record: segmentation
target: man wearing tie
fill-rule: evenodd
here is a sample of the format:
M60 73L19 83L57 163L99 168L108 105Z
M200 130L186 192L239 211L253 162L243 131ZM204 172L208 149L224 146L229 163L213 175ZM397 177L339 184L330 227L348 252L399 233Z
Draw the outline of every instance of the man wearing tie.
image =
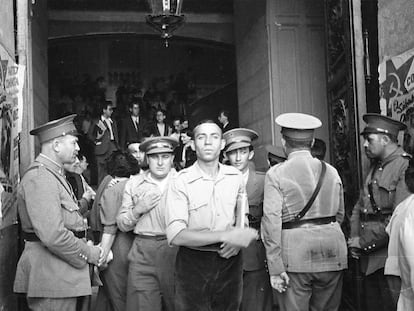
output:
M125 150L126 150L129 144L133 143L137 143L141 141L142 137L145 136L144 132L146 124L141 116L140 118L140 103L136 101L132 101L129 105L130 116L129 116L122 120L120 131L120 147Z
M98 171L98 185L102 180L105 175L106 175L105 160L112 152L118 149L118 132L116 123L110 118L113 112L113 107L111 101L106 101L101 104L101 115L99 119L91 127L90 138L95 144L95 152L96 160Z

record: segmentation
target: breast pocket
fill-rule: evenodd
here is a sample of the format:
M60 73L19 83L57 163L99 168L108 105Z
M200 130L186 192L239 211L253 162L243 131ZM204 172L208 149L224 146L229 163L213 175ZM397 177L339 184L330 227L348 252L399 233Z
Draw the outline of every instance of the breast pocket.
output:
M62 200L61 207L61 211L64 224L65 227L70 230L79 231L84 230L85 225L83 217L81 216L79 212L79 208L77 204L71 200Z
M196 229L209 229L209 227L211 223L211 211L207 200L197 200L193 202L192 202L189 207L189 227Z
M375 203L382 209L392 209L395 200L396 188L396 182L394 181L385 182L383 181L378 181L378 187L379 197L378 195L379 201Z

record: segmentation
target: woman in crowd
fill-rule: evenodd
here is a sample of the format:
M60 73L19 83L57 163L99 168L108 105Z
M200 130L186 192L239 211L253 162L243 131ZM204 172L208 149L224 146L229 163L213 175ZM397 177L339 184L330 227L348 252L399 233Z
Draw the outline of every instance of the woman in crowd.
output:
M134 236L130 233L125 233L118 230L116 223L116 217L121 206L123 193L125 185L130 176L138 173L140 169L137 160L127 152L116 151L107 159L107 170L109 175L105 177L97 192L91 220L91 225L93 230L98 233L100 245L104 252L104 258L106 258L106 263L100 274L103 285L99 290L95 310L100 310L123 311L125 308L128 264L127 255L131 247Z

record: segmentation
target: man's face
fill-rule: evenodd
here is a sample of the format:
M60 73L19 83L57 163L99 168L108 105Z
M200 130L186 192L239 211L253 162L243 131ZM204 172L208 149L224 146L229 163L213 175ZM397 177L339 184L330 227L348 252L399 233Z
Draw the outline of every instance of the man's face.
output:
M373 159L381 159L385 151L385 147L386 145L384 142L384 138L382 134L378 134L372 133L374 134L370 134L364 135L364 143L363 145L365 149L365 152L368 158Z
M103 109L103 113L105 117L110 118L113 112L113 106L111 105L107 105L107 108L105 109Z
M67 135L57 139L57 142L55 146L55 152L56 152L59 159L61 160L62 164L71 164L75 162L77 158L78 151L80 150L78 143L77 144L78 139L76 136L68 135Z
M243 173L247 171L249 162L253 157L253 151L250 151L249 147L245 147L237 149L231 151L226 154L229 161L231 165L239 170Z
M220 113L219 117L218 118L219 122L224 125L227 121L228 120L227 116L224 115L224 113Z
M194 150L196 151L197 159L204 162L209 162L217 160L219 158L220 152L224 147L225 142L222 138L222 132L220 128L216 124L212 123L205 123L196 127L194 135Z
M156 114L156 119L158 123L163 123L165 118L165 116L163 112L159 111Z
M191 139L191 137L186 134L188 133L181 133L180 136L181 136L181 140L184 145L188 143Z
M80 174L84 172L86 170L87 170L89 164L85 156L83 156L79 163Z
M162 179L166 177L170 171L172 167L174 157L172 153L159 153L157 154L153 154L147 155L147 160L149 168L149 170L152 176L153 177L157 179Z
M180 120L174 120L173 123L173 125L175 132L179 132L181 129L181 124Z
M189 125L188 122L188 120L184 120L181 126L182 126L182 129L187 129Z
M137 160L139 165L141 165L143 162L145 157L145 153L141 151L140 150L139 148L140 144L138 143L133 143L128 145L128 150L131 155Z
M136 117L137 116L139 116L140 109L138 104L134 104L130 109L131 114Z

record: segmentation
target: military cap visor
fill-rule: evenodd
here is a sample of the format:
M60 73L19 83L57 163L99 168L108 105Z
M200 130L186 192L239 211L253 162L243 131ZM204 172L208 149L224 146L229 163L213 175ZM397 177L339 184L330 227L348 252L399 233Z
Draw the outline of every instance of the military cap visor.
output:
M236 128L226 132L222 135L225 140L225 148L224 150L226 153L234 150L242 148L249 147L252 145L252 141L258 138L259 137L258 133L253 130L248 129L244 128Z
M394 136L398 136L398 132L406 129L406 125L403 123L386 116L378 114L372 113L367 114L363 115L363 119L367 124L363 131L362 130L361 135L378 134L386 134Z
M152 137L147 139L142 143L140 144L139 148L143 153L144 151L147 155L151 154L162 153L173 153L175 148L178 146L178 140L172 137L159 136L157 137Z
M307 141L313 139L314 131L317 128L321 127L322 125L321 121L317 118L311 115L300 113L285 113L278 116L274 121L282 128L281 131L282 135L296 141Z
M38 137L40 143L46 142L52 139L68 135L78 135L77 131L73 121L77 114L73 114L56 120L54 120L46 123L30 131L30 134Z

